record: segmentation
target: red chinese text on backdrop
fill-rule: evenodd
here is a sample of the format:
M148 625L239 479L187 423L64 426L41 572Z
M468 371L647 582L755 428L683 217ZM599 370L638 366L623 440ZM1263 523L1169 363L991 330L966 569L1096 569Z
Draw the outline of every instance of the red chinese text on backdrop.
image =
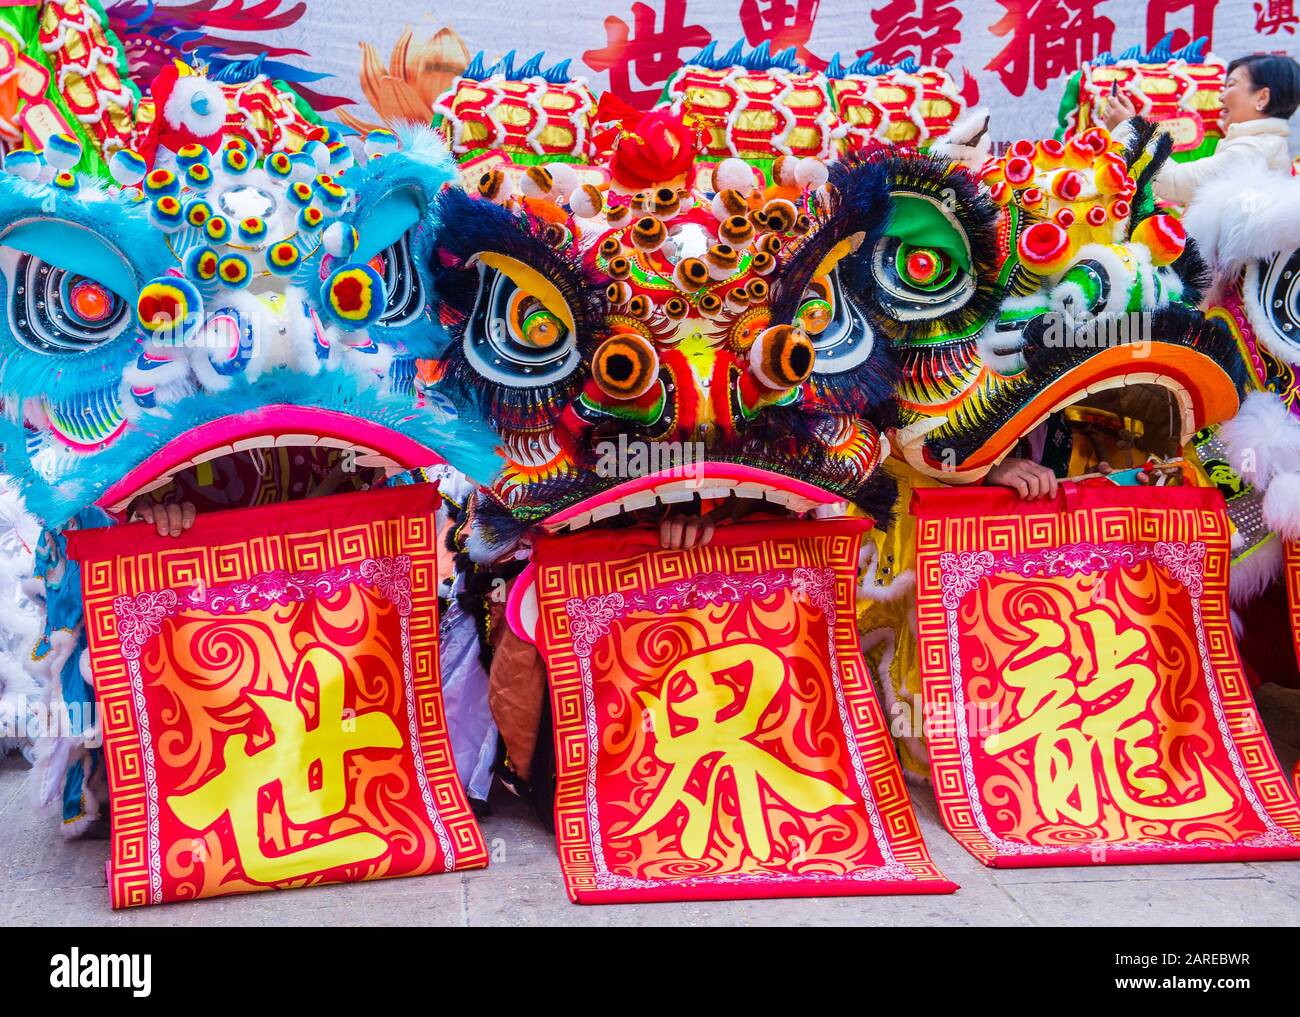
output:
M910 56L922 65L948 66L962 40L960 29L962 14L953 0L888 0L870 13L875 29L875 41L858 52L859 57L869 50L876 61L887 64L897 64Z
M680 52L698 50L710 41L711 35L702 25L686 23L686 0L664 0L661 25L656 9L641 1L632 5L633 26L615 15L606 16L604 24L608 41L604 48L585 51L582 59L593 70L609 72L610 91L638 109L649 109L658 98L663 84L684 63Z
M1041 91L1054 81L1067 75L1098 54L1112 49L1115 23L1095 11L1104 0L997 0L1007 10L1005 15L989 29L994 35L1010 37L1006 45L984 68L998 74L1008 92L1021 97L1031 87Z

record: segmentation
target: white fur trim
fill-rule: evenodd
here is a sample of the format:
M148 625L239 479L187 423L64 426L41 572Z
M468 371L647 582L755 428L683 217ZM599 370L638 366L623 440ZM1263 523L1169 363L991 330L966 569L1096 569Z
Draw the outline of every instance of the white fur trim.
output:
M925 719L916 717L916 712L924 708L923 701L904 690L900 693L893 685L892 670L897 644L897 635L891 627L881 627L860 634L860 647L864 655L878 644L882 646L879 664L875 671L876 684L880 692L886 723L892 736L906 745L917 762L924 766L929 767L929 754L924 737L916 732L921 731ZM905 733L899 733L896 729L899 721L910 721Z
M304 308L303 313L288 313L287 318L289 349L289 361L293 371L310 376L316 376L325 362L317 354L317 343L315 319L313 314L306 310L305 292L296 286L287 290L285 294L285 306L291 308Z
M1291 540L1300 539L1300 472L1278 472L1273 478L1265 494L1262 508L1264 521L1276 532L1286 539Z
M915 587L915 572L911 568L896 574L890 583L877 585L872 574L863 574L858 587L859 598L875 602L890 602L901 598L912 592Z
M1183 220L1187 232L1196 241L1202 255L1217 273L1233 274L1250 261L1273 256L1300 246L1300 179L1274 173L1262 174L1254 181L1244 181L1236 174L1207 183L1199 189Z
M991 151L991 135L988 130L990 115L988 107L981 106L976 108L954 122L947 133L930 146L930 154L944 156L962 164L972 171L978 171L986 161Z
M83 814L75 820L62 822L61 833L65 839L72 839L80 836L93 824L98 820L100 813L100 799L91 781L88 777L83 783L82 798Z
M1264 295L1264 302L1282 295L1279 290L1285 291L1285 286L1277 277L1277 273L1285 268L1280 257L1271 261L1253 261L1247 265L1241 277L1239 290L1247 317L1258 343L1285 363L1294 365L1300 361L1300 341L1282 332L1275 323L1260 298L1266 285L1271 295ZM1261 268L1267 273L1266 280L1261 280Z
M227 114L227 106L224 94L219 84L197 75L179 77L161 112L164 120L173 130L184 126L199 137L207 137L219 133L225 125ZM206 95L209 101L208 113L200 115L191 106L192 99L201 94Z
M1275 536L1271 535L1246 557L1232 560L1229 578L1229 598L1232 605L1240 607L1250 603L1267 589L1281 573L1283 558L1283 543Z
M1222 426L1221 436L1227 446L1230 465L1245 479L1259 488L1267 488L1275 474L1300 472L1300 422L1274 394L1256 390L1243 400L1237 415Z
M1103 266L1109 277L1109 292L1106 304L1097 309L1096 313L1122 313L1127 309L1132 288L1144 269L1149 275L1150 267L1149 256L1141 245L1129 245L1125 250L1136 263L1137 271L1131 271L1117 253L1109 245L1087 244L1080 248L1074 261L1093 260ZM1051 305L1056 306L1054 291Z
M1023 329L999 332L996 328L997 321L995 317L980 333L977 340L977 348L983 363L996 373L1005 377L1011 377L1022 373L1026 367L1023 351L1025 344ZM1025 306L1042 307L1041 300L1034 299ZM1025 298L1012 298L1005 303L1010 307L1017 301L1025 302Z

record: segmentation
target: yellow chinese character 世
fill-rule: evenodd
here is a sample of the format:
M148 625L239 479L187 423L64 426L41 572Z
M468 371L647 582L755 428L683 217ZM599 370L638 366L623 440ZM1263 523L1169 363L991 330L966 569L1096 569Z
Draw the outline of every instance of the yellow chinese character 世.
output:
M357 830L271 856L264 850L258 801L261 790L279 782L286 822L300 825L341 814L347 806L346 753L366 749L399 750L404 742L396 725L387 714L371 710L343 723L346 664L329 646L314 645L300 655L290 688L314 676L319 691L315 725L309 731L307 718L291 696L246 693L267 718L272 734L272 743L250 755L250 735L235 735L225 740L222 770L193 791L167 798L178 819L195 830L204 830L228 813L240 861L249 880L274 884L331 868L380 858L388 849L387 841L373 832Z

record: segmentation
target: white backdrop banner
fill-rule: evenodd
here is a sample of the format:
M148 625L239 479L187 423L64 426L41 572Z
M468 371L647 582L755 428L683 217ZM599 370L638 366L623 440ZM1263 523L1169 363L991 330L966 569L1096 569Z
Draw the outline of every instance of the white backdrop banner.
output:
M1148 51L1170 32L1175 51L1197 37L1209 37L1211 50L1225 60L1256 51L1300 53L1300 20L1293 0L561 0L452 0L427 11L399 0L194 0L153 4L135 0L107 4L114 25L130 44L133 62L155 62L175 53L210 57L264 55L270 70L297 82L315 103L354 126L428 115L433 100L480 49L489 65L511 50L517 66L544 50L544 67L569 58L571 75L586 77L597 91L609 89L643 109L655 101L669 76L706 43L716 39L720 53L741 39L748 49L767 41L775 51L794 45L807 65L822 68L838 53L845 66L868 50L876 61L893 65L908 58L945 67L963 84L965 95L990 107L995 140L1051 135L1067 76L1085 60L1137 46Z

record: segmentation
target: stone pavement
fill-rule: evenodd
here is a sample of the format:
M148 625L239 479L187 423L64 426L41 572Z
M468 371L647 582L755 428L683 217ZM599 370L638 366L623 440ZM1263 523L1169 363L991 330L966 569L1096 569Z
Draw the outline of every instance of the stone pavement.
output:
M488 870L244 896L116 912L109 910L104 872L108 842L63 842L52 820L35 817L26 800L26 765L14 756L0 762L0 925L332 926L349 925L849 925L910 926L937 925L1172 925L1211 926L1300 924L1300 862L1084 867L994 871L979 864L942 829L929 788L913 784L912 796L929 849L944 873L962 887L955 895L876 897L582 907L567 902L552 839L520 804L507 796L493 802L495 813L482 823L495 859ZM1260 706L1277 751L1288 772L1300 752L1300 693L1267 685L1259 694Z

